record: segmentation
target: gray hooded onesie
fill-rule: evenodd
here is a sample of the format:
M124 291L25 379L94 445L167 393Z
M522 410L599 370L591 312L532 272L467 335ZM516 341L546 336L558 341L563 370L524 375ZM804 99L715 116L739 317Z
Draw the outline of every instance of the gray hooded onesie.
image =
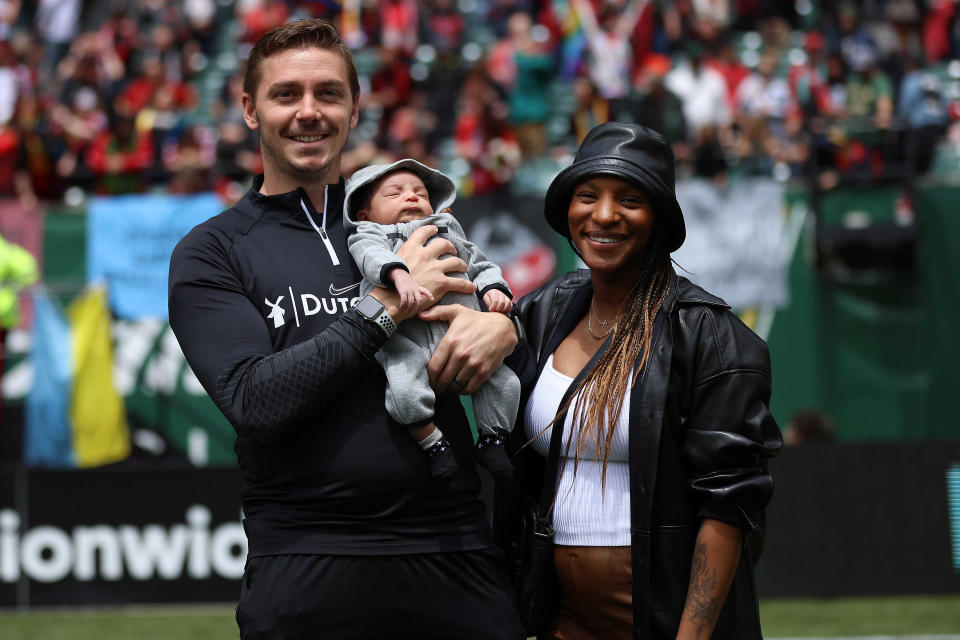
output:
M348 239L349 250L365 279L361 285L360 296L366 295L376 286L392 288L393 284L385 280L384 267L407 266L395 252L417 228L429 224L439 227L437 236L449 240L456 248L457 256L468 264L467 274L453 274L468 279L477 285L477 294L448 293L435 304L457 303L476 310L480 309L478 298L491 288L496 288L513 297L499 267L487 259L477 247L467 240L459 222L449 213L437 213L453 204L457 188L449 177L412 159L406 159L385 165L373 165L359 170L347 181L344 202L344 223L347 230L354 229ZM387 375L386 408L391 417L400 424L412 427L433 421L435 396L428 379L427 366L447 327L445 322L426 322L417 318L405 320L375 356ZM353 202L357 190L397 170L407 170L419 175L427 188L434 214L424 219L387 225L355 220L353 215L359 203ZM512 430L519 405L520 385L516 375L504 364L473 395L473 408L477 426L481 433L493 433L494 429Z

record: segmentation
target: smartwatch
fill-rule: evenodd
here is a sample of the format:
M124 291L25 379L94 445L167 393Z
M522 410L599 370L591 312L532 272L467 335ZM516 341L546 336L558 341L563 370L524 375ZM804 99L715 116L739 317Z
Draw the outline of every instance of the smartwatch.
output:
M396 323L391 316L387 313L383 304L374 297L370 295L366 295L356 304L355 308L364 319L379 326L389 339L396 331L398 327Z

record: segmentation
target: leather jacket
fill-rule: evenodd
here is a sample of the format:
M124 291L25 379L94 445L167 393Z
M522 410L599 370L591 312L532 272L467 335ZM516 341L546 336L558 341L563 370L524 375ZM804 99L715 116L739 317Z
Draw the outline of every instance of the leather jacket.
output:
M645 376L630 392L629 459L634 626L634 639L673 640L678 629L687 592L694 544L702 518L713 518L740 527L745 538L735 577L718 619L713 638L747 640L761 637L753 568L762 547L765 508L774 489L766 459L779 453L783 440L768 406L771 390L769 355L765 342L742 323L723 301L676 274L657 321ZM548 357L588 311L593 291L589 271L581 270L558 278L520 300L515 310L526 336L508 362L517 371L525 390L518 419L510 444L517 470L513 484L498 489L494 509L494 529L498 543L508 548L515 533L521 496L539 494L545 460L527 447L523 407Z

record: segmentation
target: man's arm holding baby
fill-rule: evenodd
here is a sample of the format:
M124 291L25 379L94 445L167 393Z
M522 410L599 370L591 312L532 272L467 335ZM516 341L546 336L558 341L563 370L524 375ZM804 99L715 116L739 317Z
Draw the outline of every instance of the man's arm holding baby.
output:
M516 331L510 318L501 313L486 313L469 309L460 305L433 306L418 315L426 321L448 321L449 327L429 364L430 378L435 390L472 393L488 379L517 343ZM447 275L451 273L465 273L468 269L466 262L454 256L454 246L448 241L439 237L426 244L437 231L436 226L426 225L413 232L410 238L397 252L406 264L413 280L432 294L434 300L438 300L448 292L474 293L477 287L468 280ZM399 296L395 290L378 287L371 293L385 305L388 313L398 322L413 316L413 312L402 310ZM455 375L469 382L466 387L454 386L453 381Z

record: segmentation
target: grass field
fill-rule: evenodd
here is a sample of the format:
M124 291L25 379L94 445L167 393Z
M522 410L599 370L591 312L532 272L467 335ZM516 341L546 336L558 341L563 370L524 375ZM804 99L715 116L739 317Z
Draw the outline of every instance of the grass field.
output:
M945 640L953 635L960 640L960 594L941 596L919 596L824 599L771 599L760 602L765 639L788 638L874 636L937 636L937 640ZM0 611L0 639L5 640L235 640L238 636L231 605L215 606L151 607L96 609L55 609L23 612L15 611Z

